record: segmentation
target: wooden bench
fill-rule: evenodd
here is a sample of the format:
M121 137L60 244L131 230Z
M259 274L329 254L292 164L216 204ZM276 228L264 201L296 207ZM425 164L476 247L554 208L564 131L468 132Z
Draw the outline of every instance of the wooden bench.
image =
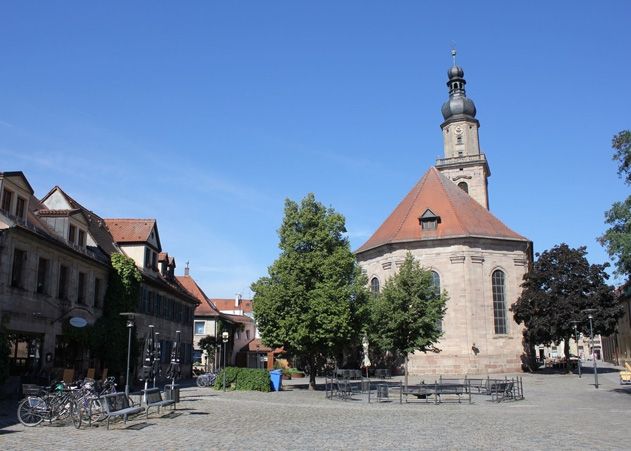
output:
M159 413L161 407L172 405L174 411L176 408L176 401L172 399L168 399L164 400L162 398L161 392L159 388L151 388L153 389L142 390L143 396L146 406L146 417L148 420L149 409L152 407L157 407Z
M118 393L109 394L102 396L102 404L105 410L105 414L107 419L107 429L109 430L110 419L119 416L124 416L124 422L126 423L128 415L136 414L144 411L145 408L138 406L130 406L129 399L123 391Z

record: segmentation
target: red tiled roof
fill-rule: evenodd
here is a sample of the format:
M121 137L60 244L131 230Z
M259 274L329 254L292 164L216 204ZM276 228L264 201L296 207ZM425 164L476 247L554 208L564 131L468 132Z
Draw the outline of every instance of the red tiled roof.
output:
M219 316L220 314L218 310L214 306L210 300L191 276L184 275L186 276L176 276L177 281L200 302L196 308L194 314L196 316Z
M492 214L471 197L438 171L435 167L431 167L371 237L368 241L354 252L359 253L390 243L471 236L524 241L528 240L510 229ZM422 230L418 218L428 209L441 219L435 230Z
M284 351L283 347L273 349L263 344L261 340L257 338L252 340L245 345L240 351L261 352L269 352L280 353Z
M128 219L118 218L116 219L105 219L104 221L112 236L117 243L144 242L148 241L150 234L156 223L156 219Z
M63 217L73 215L81 212L81 210L77 208L73 209L59 210L52 210L44 208L36 211L36 215L43 217L54 217L58 216Z
M254 321L253 319L247 316L243 315L224 314L222 315L231 321L232 321L236 323L242 323L246 324L249 323L253 323Z
M168 257L169 259L168 253L164 252L160 252L158 255L158 262L168 262Z
M248 299L242 299L238 307L235 307L235 299L227 299L212 299L212 301L216 306L218 310L222 311L226 311L241 310L245 313L252 313L252 301Z

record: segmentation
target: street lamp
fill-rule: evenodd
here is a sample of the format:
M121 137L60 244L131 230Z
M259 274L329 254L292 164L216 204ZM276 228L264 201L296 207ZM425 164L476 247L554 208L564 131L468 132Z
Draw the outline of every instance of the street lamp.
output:
M582 312L588 313L588 317L590 326L590 344L593 363L595 382L595 388L597 389L599 388L598 379L597 367L596 356L594 350L593 326L593 317L592 313L596 311L596 309L586 309Z
M573 327L575 334L575 339L577 348L576 352L578 369L578 375L580 379L582 377L581 364L581 360L579 350L579 334L577 326L578 321L571 321L572 324L573 322Z
M128 317L127 318L126 326L128 330L128 340L127 359L126 376L125 389L125 393L127 397L129 394L129 383L130 361L131 341L132 329L134 326L134 321L133 321L135 314L129 312L120 313L121 317L122 316Z
M594 348L593 327L592 321L594 316L590 313L588 316L590 324L590 343L593 362L595 381L595 388L598 389L599 387L598 381L597 364L595 352Z
M224 346L223 361L224 359L223 366L223 390L225 393L226 389L226 351L229 334L226 330L222 334L222 339Z

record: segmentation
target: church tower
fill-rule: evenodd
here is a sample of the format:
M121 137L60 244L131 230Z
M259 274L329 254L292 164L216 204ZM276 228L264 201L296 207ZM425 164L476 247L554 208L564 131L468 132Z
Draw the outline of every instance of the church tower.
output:
M480 150L478 131L480 122L475 118L476 110L474 102L466 96L464 73L463 69L456 65L455 59L456 51L452 49L453 65L448 71L448 78L449 98L443 105L441 110L444 120L441 125L444 141L444 158L437 159L436 168L445 176L474 198L477 202L488 210L488 184L487 180L491 173L485 156Z

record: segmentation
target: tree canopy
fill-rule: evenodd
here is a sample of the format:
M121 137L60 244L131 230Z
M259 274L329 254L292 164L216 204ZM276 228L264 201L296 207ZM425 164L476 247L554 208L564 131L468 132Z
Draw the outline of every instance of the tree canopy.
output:
M604 269L609 265L588 264L586 247L572 248L563 243L540 254L530 271L524 277L523 290L519 298L511 307L516 323L525 325L527 329L526 337L531 348L535 345L565 342L565 355L569 358L569 341L574 333L575 322L579 331L589 335L589 327L587 309L597 309L593 314L594 333L608 335L615 330L616 322L622 313L622 308L614 296L612 287L606 284L608 276Z
M310 376L310 386L314 389L316 372L326 360L350 342L359 340L359 325L363 322L357 318L362 314L367 297L364 278L350 249L349 240L342 235L346 232L344 216L318 202L313 194L309 194L299 203L286 199L283 222L279 230L279 246L281 253L277 259L268 269L268 275L252 284L254 313L263 343L273 347L284 347L285 351L300 358L307 365Z
M404 356L406 360L406 378L407 376L407 355L415 351L438 351L434 345L442 335L441 321L446 310L447 292L440 293L439 289L434 284L431 271L423 269L409 251L398 273L385 282L382 293L371 299L371 320L372 326L369 331L371 340L382 350L389 350Z
M605 214L605 221L610 227L598 240L606 249L610 257L615 261L617 275L629 277L631 274L631 195L623 201L615 202L610 209ZM631 131L626 130L619 133L612 138L612 146L615 151L612 158L619 163L618 174L624 180L627 185L631 185Z

